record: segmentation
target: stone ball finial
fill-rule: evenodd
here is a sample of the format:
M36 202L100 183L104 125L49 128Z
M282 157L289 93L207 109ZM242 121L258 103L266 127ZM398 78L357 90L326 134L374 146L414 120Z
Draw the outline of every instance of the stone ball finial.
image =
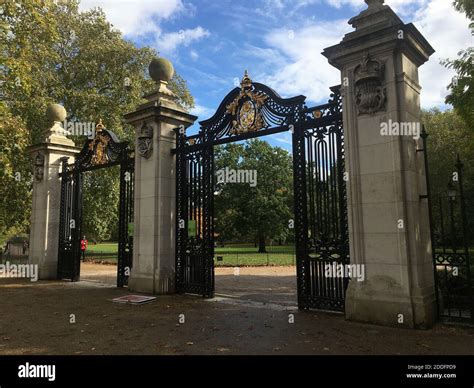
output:
M157 83L161 81L169 82L172 78L174 74L174 68L171 62L165 58L159 57L161 58L154 58L151 62L149 66L149 73L151 78Z
M58 104L49 104L46 111L46 115L48 119L51 123L57 122L61 122L65 120L67 116L67 113L65 109L62 105Z

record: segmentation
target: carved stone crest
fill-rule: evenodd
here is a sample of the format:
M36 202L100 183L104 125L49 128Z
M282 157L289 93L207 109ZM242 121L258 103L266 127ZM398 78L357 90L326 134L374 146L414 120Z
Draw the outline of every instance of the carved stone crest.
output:
M369 54L367 53L362 62L354 69L355 91L355 103L358 110L358 114L373 114L385 108L386 96L385 89L383 85L384 79L384 72L385 68L383 64L376 60L371 58Z
M138 135L137 142L137 150L139 155L147 159L151 156L153 149L153 127L145 122L141 128Z
M44 155L38 152L35 158L34 169L34 174L35 178L37 181L41 181L43 179L44 175L44 164L45 158L44 160Z

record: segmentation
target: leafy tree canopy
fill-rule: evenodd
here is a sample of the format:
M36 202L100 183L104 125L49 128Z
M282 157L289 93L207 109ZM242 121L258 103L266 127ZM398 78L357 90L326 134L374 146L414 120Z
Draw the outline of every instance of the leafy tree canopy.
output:
M278 147L272 147L267 142L256 139L240 144L230 144L216 149L216 171L224 168L239 170L256 171L257 177L255 188L246 183L226 183L217 185L217 194L215 198L215 205L217 221L216 231L222 234L222 238L231 239L240 238L259 242L259 252L265 252L265 239L286 237L289 232L288 223L292 217L292 159L290 154L285 150Z
M104 12L99 7L82 13L78 8L79 0L64 1L40 0L13 0L2 3L0 18L0 99L3 103L1 114L9 119L0 128L0 143L2 147L1 163L9 168L0 175L2 179L1 186L9 185L24 201L15 208L2 202L0 212L4 214L10 212L12 219L26 219L30 206L28 185L24 184L20 187L11 180L12 173L26 169L24 157L28 145L43 141L43 132L49 125L44 114L49 103L59 103L64 105L68 113L67 121L96 122L101 117L105 125L124 140L134 141L133 129L123 123L122 115L133 110L142 102L142 95L156 86L148 76L147 71L150 60L158 54L149 47L138 48L124 38L106 19ZM118 190L112 179L118 179L115 174L92 175L90 187L85 193L87 204L102 194L105 186L112 191ZM178 74L169 84L184 107L191 108L194 103L185 82ZM111 219L118 209L111 200L104 206L100 217ZM85 220L86 225L99 225L98 219ZM5 219L4 229L13 226L12 221ZM84 138L73 138L78 146L82 145ZM15 147L15 151L9 151L7 147ZM110 229L106 234L98 233L103 236L110 234ZM97 213L89 210L90 215Z
M473 62L474 54L474 48L470 47L465 50L459 51L457 59L451 60L446 60L442 61L443 65L456 71L456 75L453 80L448 86L450 93L446 99L446 103L452 104L464 121L469 124L474 122L474 66ZM454 5L457 10L466 14L471 21L470 25L471 31L474 35L474 1L470 0L455 0Z

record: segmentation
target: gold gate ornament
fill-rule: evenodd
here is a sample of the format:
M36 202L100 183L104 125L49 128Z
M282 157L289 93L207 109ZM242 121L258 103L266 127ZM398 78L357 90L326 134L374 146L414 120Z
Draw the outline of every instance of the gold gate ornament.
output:
M265 122L260 110L268 97L262 93L254 92L253 89L252 80L249 78L247 69L241 82L241 90L238 96L226 108L226 113L230 114L233 116L231 133L236 135L248 132L257 131L265 127Z

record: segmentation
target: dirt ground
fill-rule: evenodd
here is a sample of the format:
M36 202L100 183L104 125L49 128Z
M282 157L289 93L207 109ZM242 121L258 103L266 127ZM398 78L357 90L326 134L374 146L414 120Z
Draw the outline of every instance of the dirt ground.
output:
M216 268L216 298L208 300L193 296L160 296L153 302L140 306L124 305L111 302L112 298L129 294L127 289L115 289L116 267L86 263L82 265L82 280L76 283L53 281L41 281L34 283L26 280L0 279L1 310L0 319L0 354L16 355L23 354L94 354L160 354L164 355L197 354L237 355L246 354L346 354L410 354L431 355L474 354L474 329L457 326L438 325L426 331L384 327L345 321L344 315L312 311L299 311L296 307L296 280L295 267L241 268L237 277L233 268ZM294 323L289 323L289 314L294 314ZM180 315L184 314L185 323L179 323ZM71 313L75 318L75 323L71 323Z

